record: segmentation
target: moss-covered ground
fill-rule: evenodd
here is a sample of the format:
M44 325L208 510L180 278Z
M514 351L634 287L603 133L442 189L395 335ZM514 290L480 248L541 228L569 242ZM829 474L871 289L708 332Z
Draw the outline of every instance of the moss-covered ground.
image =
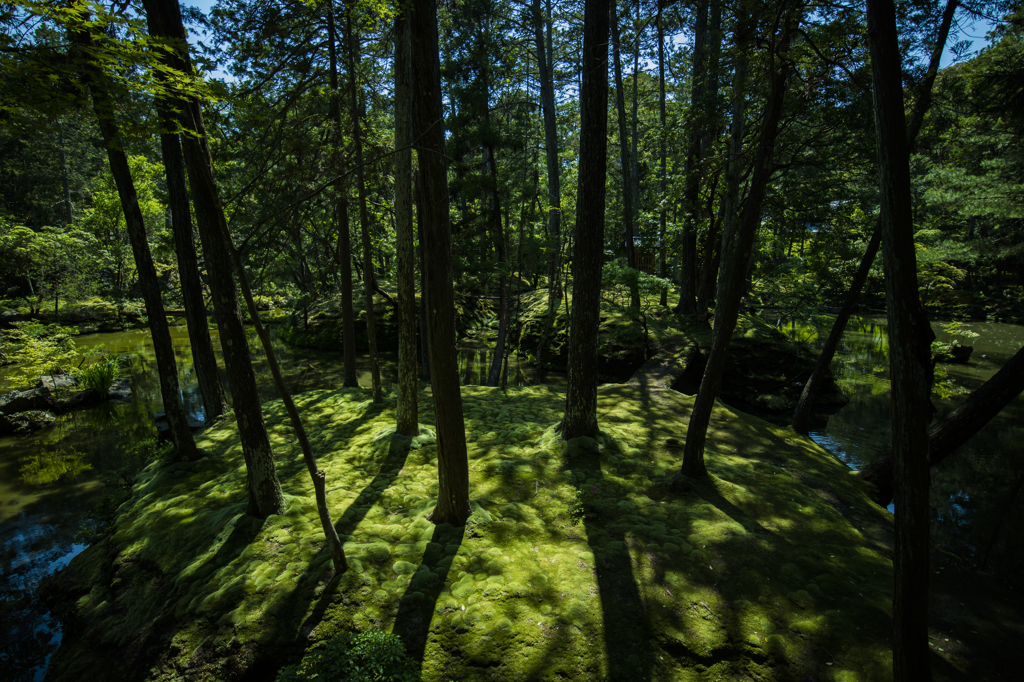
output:
M666 483L679 466L691 399L674 391L607 385L599 390L600 439L563 442L554 431L565 397L555 388L463 388L473 513L466 527L432 526L426 519L438 489L430 394L420 393L422 435L412 443L393 435L394 404L374 405L364 389L320 390L295 396L328 482L328 500L344 546L349 569L336 575L323 543L309 478L279 400L264 405L288 505L287 512L261 521L243 515L245 472L237 432L229 419L198 438L207 455L198 462L146 469L108 538L82 554L49 586L49 598L58 603L67 629L48 680L271 679L278 666L298 661L306 645L342 631L395 630L421 665L423 680L886 680L891 677L890 616L892 570L887 541L891 520L842 465L803 437L719 405L713 414L707 452L710 476L669 489ZM583 522L573 526L569 513L579 497Z

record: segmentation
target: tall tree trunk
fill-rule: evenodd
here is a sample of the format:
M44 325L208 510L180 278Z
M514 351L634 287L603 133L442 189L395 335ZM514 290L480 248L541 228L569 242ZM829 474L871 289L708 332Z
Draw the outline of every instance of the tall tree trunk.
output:
M191 461L201 456L194 442L180 394L174 350L164 310L156 271L149 248L145 225L119 128L114 118L115 106L107 94L109 90L104 74L85 56L84 75L90 92L123 212L145 305L157 363L161 396L179 461ZM95 45L91 34L84 30L73 32L70 37L74 45L82 52L94 50Z
M657 28L658 34L659 104L660 188L659 205L658 276L663 279L667 279L666 248L667 206L668 200L667 175L666 99L663 12L664 0L658 0ZM668 290L666 286L661 289L659 304L663 307L668 305L667 296Z
M560 265L561 237L561 209L560 166L558 156L558 141L553 76L553 55L551 51L552 25L550 20L551 0L547 0L548 22L544 21L539 0L532 0L532 9L534 25L534 39L538 60L539 79L545 141L548 204L547 213L547 234L548 240L547 253L549 260L549 311L561 296ZM546 48L544 30L545 22L547 27Z
M628 120L626 116L623 78L620 51L620 29L617 13L616 0L611 0L610 5L611 38L612 42L616 93L616 102L620 147L620 161L622 178L623 236L628 268L636 269L634 242L635 229L634 222L635 213L634 208L633 175L634 170L630 150L630 139L627 130ZM638 283L630 281L630 307L639 308L640 304Z
M343 386L347 388L358 388L356 368L355 329L353 302L351 237L348 212L348 200L345 187L335 185L334 190L337 215L338 235L338 250L342 298L343 372ZM335 152L340 148L342 133L341 102L342 97L338 75L337 40L334 16L333 2L328 2L326 6L327 16L331 98L330 113L335 125L334 138Z
M356 69L356 58L359 51L352 25L351 8L346 4L346 33L350 78L350 103L354 142L356 151L356 177L358 192L360 223L363 255L363 277L367 323L367 332L373 399L375 403L383 402L376 338L374 303L374 278L372 252L367 205L365 176L363 163L362 134L361 126L362 118L360 114L358 76Z
M506 240L502 223L496 159L493 145L488 145L486 149L488 170L493 187L490 191L491 199L490 219L492 236L495 242L497 266L499 273L499 326L496 346L487 380L487 386L497 386L504 358L509 315L508 296L507 251ZM489 126L489 111L484 118Z
M561 423L562 435L566 440L583 436L596 437L598 430L596 410L597 375L597 354L600 308L601 273L603 263L606 159L607 149L607 43L609 32L609 0L585 0L580 110L581 114L579 175L577 197L577 216L573 260L573 286L567 373L568 377L565 414Z
M417 152L423 190L422 204L423 246L428 313L427 317L437 438L439 488L437 505L428 518L435 524L450 523L461 526L470 515L468 463L457 361L449 207L439 55L438 30L435 0L413 0L412 33L414 76L414 102L419 128Z
M873 95L881 205L882 244L888 324L896 516L895 523L893 625L893 671L896 682L911 680L928 682L931 678L927 632L928 625L929 500L928 425L931 418L930 394L933 372L930 345L934 337L919 300L911 198L911 186L902 83L902 73L895 10L892 0L867 0L868 39L872 69Z
M430 382L430 360L429 337L427 321L427 302L426 261L423 226L424 217L426 209L423 204L424 187L422 181L422 174L417 168L414 172L414 201L416 208L416 225L419 248L418 252L420 263L420 283L419 328L420 356L420 380ZM418 137L420 128L416 119L416 104L414 99L413 105L414 131Z
M701 211L700 200L701 146L705 116L702 110L705 98L707 57L709 0L698 0L694 43L693 62L691 73L691 95L688 142L686 162L686 181L684 193L687 210L682 239L681 262L682 279L679 300L675 309L677 313L692 315L698 312L696 306L698 273L697 260L697 233Z
M796 432L807 434L810 425L811 409L818 391L824 380L849 319L855 308L881 243L881 226L879 221L875 227L859 267L852 280L843 305L833 324L828 337L819 355L815 368L805 384L793 416L793 427ZM907 132L908 145L911 150L915 148L918 135L924 117L931 103L933 87L954 15L960 0L949 0L942 16L936 42L931 55L928 70L918 89L918 96L915 102Z
M705 475L704 449L708 425L715 399L720 389L726 356L738 316L746 264L761 217L761 207L771 173L771 163L782 110L786 84L791 68L788 58L788 47L797 19L794 9L789 9L783 20L782 34L772 59L773 70L769 75L771 82L769 98L765 113L748 197L738 227L723 245L712 346L688 425L681 474L693 477ZM743 55L751 45L749 19L737 28L737 49ZM737 80L746 75L737 67ZM741 94L746 86L740 85L735 91Z
M417 372L417 330L413 241L412 170L412 144L414 138L412 124L412 76L410 2L403 0L395 22L395 125L396 147L395 170L395 224L397 248L399 349L397 423L397 433L413 436L418 435Z
M237 292L233 278L227 225L214 178L211 157L199 102L194 96L169 97L169 106L179 112L179 120L184 130L183 147L189 182L209 278L209 282L247 473L248 499L245 513L262 518L283 512L285 505L263 417L249 348L238 304ZM160 51L160 58L166 65L190 77L193 72L187 49L187 40L177 0L146 0L144 4L151 37L173 40L173 50Z
M173 235L193 361L205 410L205 418L207 422L217 418L228 409L227 400L218 370L211 339L194 241L185 170L179 138L175 132L161 132L162 155L165 167ZM157 109L165 131L173 131L176 126L173 114L158 100Z

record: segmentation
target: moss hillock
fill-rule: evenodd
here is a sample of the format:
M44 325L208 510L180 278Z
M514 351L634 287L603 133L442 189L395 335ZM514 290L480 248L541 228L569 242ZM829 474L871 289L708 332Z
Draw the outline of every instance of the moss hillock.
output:
M435 504L437 477L431 400L421 393L421 436L412 443L393 436L394 404L374 405L362 389L312 391L296 396L321 467L327 471L327 497L344 545L349 570L336 576L321 536L309 478L279 400L264 405L287 502L287 512L261 521L243 515L245 474L238 435L230 420L203 432L197 443L209 454L199 461L145 469L107 539L82 553L48 588L67 629L47 679L167 680L270 679L273 669L299 661L306 647L344 632L396 631L429 682L492 680L886 680L891 677L890 614L892 566L884 539L892 517L873 503L845 467L805 438L720 405L714 409L707 449L710 477L690 482L676 479L692 399L673 391L606 385L598 393L601 437L565 443L555 431L565 395L552 387L497 389L463 386L473 513L465 527L434 526L425 519ZM589 511L580 525L573 525L569 508L581 499Z

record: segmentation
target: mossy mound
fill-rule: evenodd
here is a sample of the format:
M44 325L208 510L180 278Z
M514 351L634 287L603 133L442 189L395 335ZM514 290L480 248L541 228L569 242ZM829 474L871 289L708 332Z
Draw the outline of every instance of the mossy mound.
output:
M203 433L198 444L210 454L198 462L146 469L108 539L79 555L47 589L66 625L64 642L53 661L48 680L232 680L299 661L305 647L343 631L396 630L428 681L523 680L886 680L891 677L890 624L892 566L883 537L892 517L874 504L846 468L808 440L720 405L714 410L707 447L708 479L667 483L680 465L682 440L693 399L672 391L606 385L598 392L601 438L565 442L553 431L564 405L564 393L548 386L501 390L463 386L473 514L464 528L428 523L437 490L436 447L428 426L410 449L393 435L394 403L375 406L363 390L314 391L296 396L321 465L327 471L327 497L347 555L348 570L336 576L322 540L311 484L279 400L264 405L288 506L286 513L259 521L243 515L245 474L239 440L230 420ZM569 522L578 491L589 512L582 526ZM431 400L421 393L421 421L433 423Z

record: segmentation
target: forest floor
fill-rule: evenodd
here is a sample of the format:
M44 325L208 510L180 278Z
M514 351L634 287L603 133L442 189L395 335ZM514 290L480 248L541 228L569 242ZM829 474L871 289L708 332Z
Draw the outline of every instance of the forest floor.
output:
M887 680L891 678L892 515L875 505L847 468L804 437L718 404L713 415L706 454L710 475L671 494L666 484L681 462L681 446L692 399L674 391L608 384L598 391L601 438L564 442L552 431L565 403L562 391L542 386L507 390L463 386L473 514L464 528L427 522L437 489L436 450L429 425L414 442L394 435L394 401L375 406L364 389L320 390L295 396L328 482L328 499L348 559L348 570L335 575L319 526L310 480L279 400L264 406L289 509L262 522L243 515L245 472L237 431L229 420L213 426L198 438L207 456L194 463L147 467L106 539L82 553L46 589L66 625L63 643L53 660L47 680L270 680L281 665L297 662L306 646L340 632L378 629L399 632L427 682L494 680ZM986 617L1000 606L995 589L980 597L964 579L951 577L932 618L933 662L937 680L1002 679L1021 635L1020 618ZM433 424L432 401L420 392L420 424ZM574 526L570 515L578 499L583 522Z

